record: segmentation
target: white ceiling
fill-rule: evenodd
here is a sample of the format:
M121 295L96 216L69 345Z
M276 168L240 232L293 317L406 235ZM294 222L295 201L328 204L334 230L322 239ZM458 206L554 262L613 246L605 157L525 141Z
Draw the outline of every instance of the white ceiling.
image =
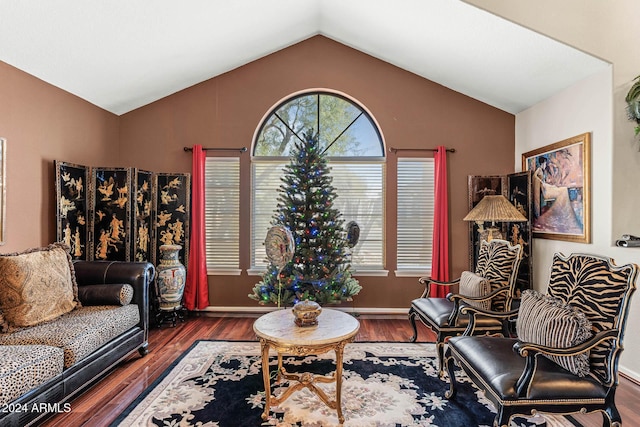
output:
M0 5L0 60L116 114L122 114L318 34L325 36L503 110L514 114L609 66L603 61L457 0L67 0L1 0Z

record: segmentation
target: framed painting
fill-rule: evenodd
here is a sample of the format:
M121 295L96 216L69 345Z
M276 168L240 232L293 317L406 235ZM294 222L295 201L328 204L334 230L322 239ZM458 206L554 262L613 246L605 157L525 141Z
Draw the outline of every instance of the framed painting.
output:
M503 194L503 190L506 186L506 177L502 176L468 176L468 207L469 211L478 204L483 197L487 195L498 195ZM479 237L479 225L475 222L469 222L469 267L470 271L475 271L475 267L477 260L480 242Z
M522 154L522 166L523 170L532 172L532 197L533 201L532 226L533 237L587 243L591 243L590 228L590 184L591 164L590 157L591 133L586 133Z

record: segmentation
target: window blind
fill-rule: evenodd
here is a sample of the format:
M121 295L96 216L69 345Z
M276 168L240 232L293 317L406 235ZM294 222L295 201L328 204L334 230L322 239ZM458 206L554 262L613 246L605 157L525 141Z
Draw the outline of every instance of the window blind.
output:
M397 270L415 270L423 273L431 270L431 261L433 230L434 192L434 160L422 158L398 158L397 175Z
M341 212L345 225L350 221L356 221L360 227L360 240L352 252L352 264L356 269L383 269L383 259L384 193L383 189L384 175L384 163L380 161L365 161L351 162L331 160L328 164L331 168L330 174L333 179L333 183L337 196L333 206ZM267 266L266 254L263 243L277 205L278 189L282 183L280 179L284 166L289 162L282 160L261 160L252 162L252 183L253 187L252 212L252 268L262 268Z
M206 239L206 261L208 270L225 269L239 269L239 224L240 202L240 163L238 158L224 157L207 157L205 173L205 194L206 204L205 217Z
M333 205L341 212L345 225L351 221L356 221L360 228L360 238L358 243L352 250L352 264L356 270L369 270L384 269L383 249L384 237L383 231L384 223L384 163L380 161L370 161L346 162L337 160L330 162L331 174L336 192L338 196Z

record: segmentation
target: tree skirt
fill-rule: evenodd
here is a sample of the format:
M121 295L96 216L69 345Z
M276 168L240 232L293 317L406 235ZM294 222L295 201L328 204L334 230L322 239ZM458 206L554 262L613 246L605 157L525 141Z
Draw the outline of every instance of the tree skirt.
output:
M297 391L278 407L272 408L267 421L261 418L265 402L259 342L196 341L188 351L177 360L114 422L113 426L199 426L206 427L281 426L327 427L339 425L336 411L329 408L314 394L307 389ZM448 388L448 381L438 379L434 345L429 343L351 343L346 346L344 354L342 405L346 427L451 426L491 426L495 415L494 407L460 370L456 374L460 385L455 400L447 400L444 396ZM284 365L289 372L312 372L319 375L329 374L335 370L334 351L322 355L304 357L284 356ZM511 426L523 427L532 426L575 426L568 419L561 416L536 417L528 419L515 417ZM330 397L335 397L335 384L320 384ZM279 395L287 383L273 385L274 395ZM274 355L271 359L272 376L278 362Z

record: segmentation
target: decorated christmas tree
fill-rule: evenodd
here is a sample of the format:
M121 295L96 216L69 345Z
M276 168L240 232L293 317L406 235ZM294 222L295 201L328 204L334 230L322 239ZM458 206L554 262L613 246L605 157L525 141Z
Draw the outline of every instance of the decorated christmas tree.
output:
M350 232L345 231L341 213L333 205L336 195L323 150L318 144L318 136L311 133L304 135L304 140L299 140L292 151L290 164L285 167L279 190L277 207L271 222L274 231L282 230L288 233L275 233L278 242L273 240L274 234L270 232L265 244L282 250L282 254L286 254L286 235L290 236L292 253L287 256L270 257L267 270L249 297L263 304L289 305L307 299L323 304L350 301L353 295L358 294L361 288L357 280L352 277L350 271L350 249L357 241L357 227L353 230L354 223L350 223Z

